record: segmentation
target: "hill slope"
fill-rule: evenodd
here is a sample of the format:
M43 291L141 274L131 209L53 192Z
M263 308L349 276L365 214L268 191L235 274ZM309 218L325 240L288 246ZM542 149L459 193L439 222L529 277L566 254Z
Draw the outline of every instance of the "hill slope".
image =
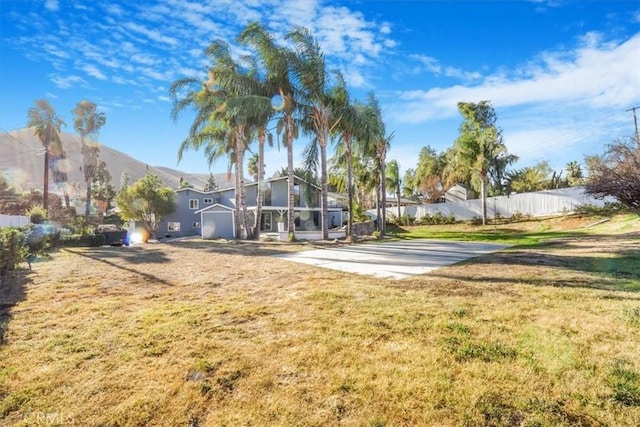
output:
M22 190L42 189L44 173L43 168L43 149L39 140L33 133L32 128L25 128L12 131L0 133L0 169L9 182ZM105 162L112 176L112 184L119 189L122 172L126 170L131 184L143 177L147 168L147 164L119 151L101 144L99 158ZM84 188L84 179L81 168L82 164L81 144L79 136L68 132L61 132L61 136L67 157L61 166L66 169L69 183L80 183ZM151 172L159 176L166 185L174 188L178 188L180 177L192 184L197 189L202 190L208 178L208 174L193 174L165 167L148 166ZM224 173L213 175L219 188L233 187L233 177ZM56 192L55 184L50 182L50 191Z

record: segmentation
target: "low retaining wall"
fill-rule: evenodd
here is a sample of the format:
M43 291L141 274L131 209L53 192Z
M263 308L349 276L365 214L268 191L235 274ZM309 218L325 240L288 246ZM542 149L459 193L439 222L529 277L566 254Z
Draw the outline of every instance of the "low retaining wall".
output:
M320 230L315 231L295 231L295 240L322 240L322 234ZM344 239L346 236L346 230L340 230L334 231L330 230L328 234L329 240L338 239ZM288 232L279 232L279 241L288 241Z
M353 229L353 235L358 236L371 235L375 231L376 227L374 221L368 221L364 222L355 223L352 225Z

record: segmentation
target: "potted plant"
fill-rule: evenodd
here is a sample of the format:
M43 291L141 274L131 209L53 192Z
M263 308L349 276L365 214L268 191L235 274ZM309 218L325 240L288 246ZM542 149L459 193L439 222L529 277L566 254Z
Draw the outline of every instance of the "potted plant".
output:
M285 223L284 212L279 212L276 218L278 232L285 232L286 230Z

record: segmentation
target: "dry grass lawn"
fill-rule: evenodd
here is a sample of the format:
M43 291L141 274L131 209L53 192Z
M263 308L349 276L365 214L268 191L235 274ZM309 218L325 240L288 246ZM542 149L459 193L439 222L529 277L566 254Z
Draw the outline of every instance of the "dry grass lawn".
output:
M6 315L0 327L0 423L5 425L160 426L312 426L342 425L365 426L463 425L468 426L640 426L640 242L637 223L622 229L609 223L593 228L590 235L553 241L535 248L515 249L482 257L407 280L385 280L322 269L269 257L276 252L305 249L305 245L247 244L192 241L118 248L69 248L3 280L0 297Z

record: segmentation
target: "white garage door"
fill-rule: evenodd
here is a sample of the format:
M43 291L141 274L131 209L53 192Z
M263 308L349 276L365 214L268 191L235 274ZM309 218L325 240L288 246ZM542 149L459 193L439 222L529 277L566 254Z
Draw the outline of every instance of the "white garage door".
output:
M205 239L212 239L219 238L234 239L234 229L233 212L229 211L219 211L217 212L209 212L203 213L202 236Z

